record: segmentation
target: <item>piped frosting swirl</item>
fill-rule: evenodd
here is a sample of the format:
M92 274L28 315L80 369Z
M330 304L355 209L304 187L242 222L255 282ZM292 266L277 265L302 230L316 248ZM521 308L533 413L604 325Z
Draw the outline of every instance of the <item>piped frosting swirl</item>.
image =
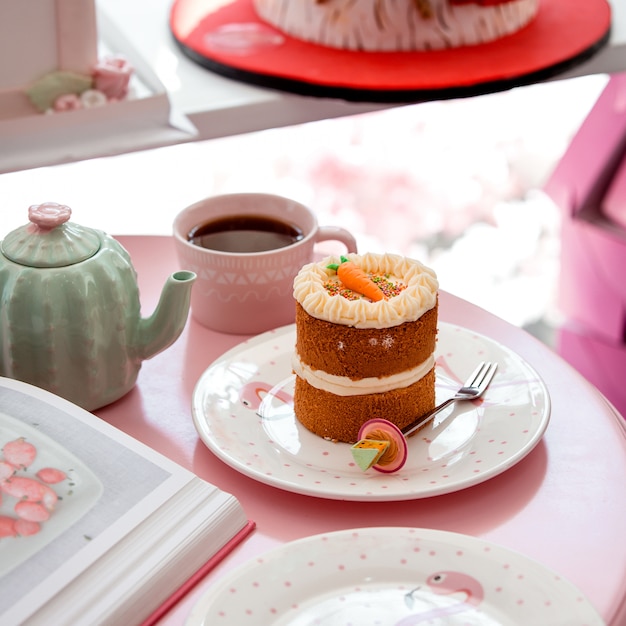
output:
M418 319L426 312L434 307L437 301L438 282L434 271L418 261L398 255L367 253L362 255L356 254L347 254L348 258L365 271L373 275L384 276L391 282L402 283L406 287L397 295L378 302L372 302L365 298L351 300L338 295L331 295L326 286L334 276L334 271L326 266L338 263L338 257L327 257L321 261L304 265L294 280L294 297L307 313L313 317L333 323L360 328L387 328Z

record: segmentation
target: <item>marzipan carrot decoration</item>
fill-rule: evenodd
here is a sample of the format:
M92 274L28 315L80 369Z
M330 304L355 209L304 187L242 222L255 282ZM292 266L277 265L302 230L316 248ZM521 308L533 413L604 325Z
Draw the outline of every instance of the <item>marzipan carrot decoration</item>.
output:
M365 272L346 257L340 256L341 263L327 265L328 268L336 271L338 277L345 287L363 295L375 302L386 298L383 292L377 285Z

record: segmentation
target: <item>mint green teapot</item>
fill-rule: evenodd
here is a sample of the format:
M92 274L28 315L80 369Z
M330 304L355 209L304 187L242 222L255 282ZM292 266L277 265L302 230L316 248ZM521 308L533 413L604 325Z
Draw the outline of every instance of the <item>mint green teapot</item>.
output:
M80 226L70 221L71 211L67 206L49 202L29 207L29 224L10 232L0 244L0 375L30 383L53 392L91 411L119 399L134 386L143 361L166 349L180 336L188 317L191 288L196 276L192 271L177 271L166 280L157 308L149 318L142 318L136 275L128 253L116 240L100 231Z

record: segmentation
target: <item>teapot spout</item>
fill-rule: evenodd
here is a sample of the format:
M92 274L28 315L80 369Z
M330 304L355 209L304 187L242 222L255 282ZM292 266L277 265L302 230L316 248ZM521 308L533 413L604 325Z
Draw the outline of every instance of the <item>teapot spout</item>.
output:
M169 276L163 288L157 307L150 317L141 319L139 323L139 349L141 359L148 359L167 348L176 341L182 332L186 323L190 306L191 287L196 279L196 273L184 270L176 272Z

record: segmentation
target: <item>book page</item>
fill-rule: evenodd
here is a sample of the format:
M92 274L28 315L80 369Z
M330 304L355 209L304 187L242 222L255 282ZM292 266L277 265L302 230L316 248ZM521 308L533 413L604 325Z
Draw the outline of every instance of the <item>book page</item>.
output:
M45 488L53 490L57 498L47 520L39 522L39 530L28 535L0 536L0 623L5 618L20 620L50 598L195 477L189 472L87 412L59 398L8 379L0 379L0 463L7 455L14 460L9 443L23 440L35 447L36 455L32 463L15 471L14 476L42 484L46 469L59 471L67 477L57 484L45 484ZM20 519L14 508L21 498L5 493L3 488L0 519Z

